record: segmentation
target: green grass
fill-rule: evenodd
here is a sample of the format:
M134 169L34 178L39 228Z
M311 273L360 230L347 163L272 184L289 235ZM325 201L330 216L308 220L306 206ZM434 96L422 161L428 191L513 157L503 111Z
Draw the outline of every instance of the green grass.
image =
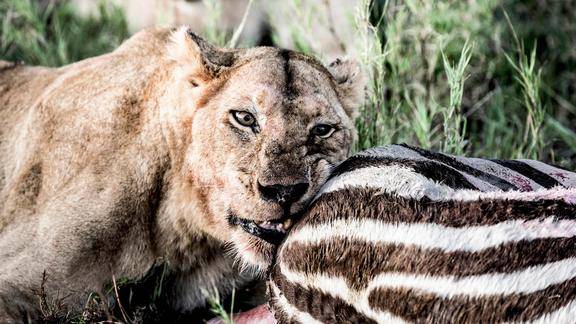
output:
M398 0L357 0L352 27L355 31L360 49L358 55L368 77L366 100L357 123L358 137L355 150L391 143L406 142L455 154L504 158L533 158L555 163L574 169L576 165L576 54L572 46L576 37L576 14L562 9L565 3L552 2L542 7L539 1L501 0L456 1ZM1 0L0 58L32 64L58 66L110 51L119 45L128 35L122 11L109 5L101 5L97 17L78 17L66 1L46 2L50 4L42 8L35 0ZM315 24L334 23L324 17L325 6L314 5L303 8L301 0L290 0L289 10L295 24L287 26L295 48L318 57L326 57L310 37ZM220 29L221 9L219 0L203 0L209 9L204 34L208 39L223 46L236 45L243 26L232 32Z
M121 10L104 4L100 5L98 17L79 17L67 1L46 1L47 4L43 7L39 5L37 0L0 0L0 15L2 19L0 27L0 58L4 60L21 61L32 65L59 66L104 53L108 52L119 46L122 41L128 37L126 22Z
M369 75L369 95L358 125L360 138L357 149L388 143L407 142L455 154L505 158L531 158L551 161L574 169L575 163L574 111L565 107L573 107L574 98L563 97L557 89L566 85L558 85L552 74L545 70L563 62L548 62L540 64L535 40L521 39L516 30L526 27L522 25L514 26L506 13L515 7L505 5L511 1L478 0L471 6L469 2L408 0L380 2L363 1L357 19L357 25L364 44L362 60ZM554 98L543 89L553 89ZM558 105L556 101L563 101L565 105ZM527 50L525 43L533 44ZM542 56L551 56L543 51Z
M217 292L212 293L204 292L206 299L212 313L219 318L226 324L232 324L234 323L233 319L235 299L235 294L236 290L234 289L232 293L230 305L230 309L226 310L224 306L222 305L222 301L220 297Z

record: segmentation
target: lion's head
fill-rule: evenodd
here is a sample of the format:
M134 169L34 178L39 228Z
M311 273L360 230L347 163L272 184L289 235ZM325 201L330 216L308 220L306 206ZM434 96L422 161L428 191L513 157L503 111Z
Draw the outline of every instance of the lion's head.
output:
M232 243L242 258L250 264L266 267L271 261L275 248L290 226L294 215L298 214L315 195L333 167L348 156L354 136L353 121L357 106L361 99L363 86L358 64L345 60L336 60L326 68L311 57L291 51L268 47L245 49L220 49L208 43L185 28L173 33L173 41L167 52L175 63L169 102L163 105L162 112L167 123L165 132L173 148L173 159L178 161L178 174L182 181L182 199L194 201L194 210L188 213L186 223L221 241Z

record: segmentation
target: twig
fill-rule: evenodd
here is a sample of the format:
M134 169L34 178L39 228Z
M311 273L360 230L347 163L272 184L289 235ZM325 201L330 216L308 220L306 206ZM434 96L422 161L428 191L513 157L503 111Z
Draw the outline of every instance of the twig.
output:
M127 323L131 323L131 321L127 315L123 306L122 305L119 295L115 277L115 276L112 272L112 277L114 290L116 299L122 315L125 322Z
M331 5L330 0L323 0L323 3L326 8L327 12L328 24L329 33L330 32L337 43L340 49L343 53L346 53L346 47L344 43L340 38L337 33L335 29L335 25L331 9Z
M240 24L239 25L236 29L228 45L229 48L233 48L237 46L237 43L239 38L241 34L244 29L253 1L254 0L249 0L248 4L247 5L242 19Z
M105 294L99 291L97 293L100 299L101 305L103 308L107 318L108 322L114 322L114 318L112 315L107 302L106 301L107 299Z

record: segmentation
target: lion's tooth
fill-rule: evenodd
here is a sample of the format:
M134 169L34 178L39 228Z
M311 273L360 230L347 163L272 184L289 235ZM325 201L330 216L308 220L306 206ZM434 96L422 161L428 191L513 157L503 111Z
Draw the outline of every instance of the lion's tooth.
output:
M259 223L258 222L258 226L264 229L269 230L278 230L278 227L276 223L269 221L264 221Z
M289 218L287 219L282 223L284 224L282 224L284 229L287 230L292 226L292 219Z

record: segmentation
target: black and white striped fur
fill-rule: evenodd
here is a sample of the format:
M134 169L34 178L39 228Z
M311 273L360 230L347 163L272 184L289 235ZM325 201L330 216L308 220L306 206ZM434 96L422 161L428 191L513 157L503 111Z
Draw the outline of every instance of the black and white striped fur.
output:
M272 307L279 322L330 323L379 323L424 322L429 323L502 322L573 323L576 319L576 188L576 174L535 161L526 160L506 161L453 157L404 145L392 145L363 152L347 160L338 167L304 217L293 229L279 250L276 265L272 270L269 285Z

